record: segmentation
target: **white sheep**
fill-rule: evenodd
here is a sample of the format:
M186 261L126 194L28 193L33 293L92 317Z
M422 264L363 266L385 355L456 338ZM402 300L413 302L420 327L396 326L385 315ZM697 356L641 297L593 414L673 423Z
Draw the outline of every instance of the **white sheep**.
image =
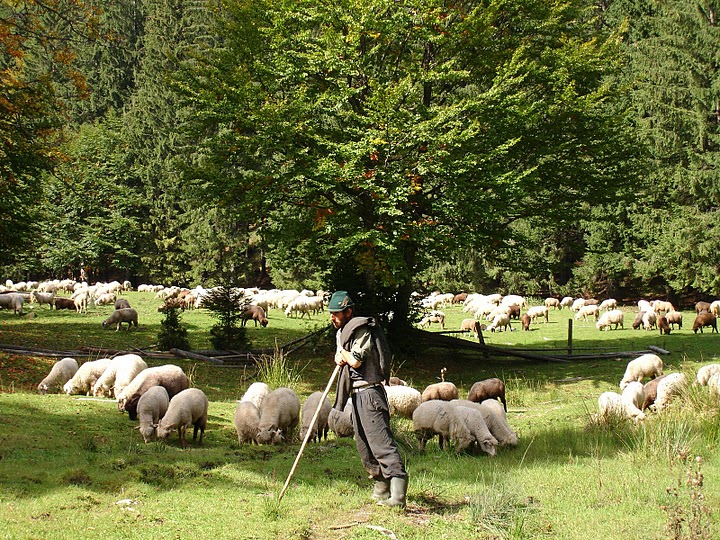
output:
M613 310L617 308L617 300L612 298L611 298L603 300L600 304L599 307L600 311L605 310Z
M662 312L666 313L670 312L675 311L675 309L671 302L659 300L655 300L650 303L652 307L655 312Z
M570 310L574 312L576 312L580 310L585 304L585 299L583 298L578 298L574 300L573 301L571 307L570 305Z
M573 302L573 298L569 296L566 296L561 299L560 304L560 308L567 307L569 308L572 304Z
M300 439L304 440L310 428L310 423L317 410L320 409L311 433L309 440L313 442L320 441L323 437L327 439L328 429L329 431L328 419L332 406L327 396L321 401L323 393L318 391L311 394L305 401L302 407L302 413L300 435Z
M262 408L262 404L267 395L270 393L270 388L265 382L253 382L248 388L239 401L242 402L252 402L257 408L259 412Z
M710 313L714 314L716 317L720 317L720 300L715 300L710 303Z
M650 352L632 360L627 365L626 370L619 386L622 391L630 381L641 381L645 378L656 377L663 375L663 363L660 357Z
M642 322L644 330L651 330L657 326L657 314L654 310L650 309L650 310L644 312L642 318Z
M612 417L628 418L637 422L645 420L645 414L631 403L623 401L622 396L615 392L604 392L599 396L598 401L599 412L600 418L607 422Z
M454 406L454 413L459 420L465 423L474 441L483 452L487 453L491 457L497 454L496 448L499 444L496 438L492 434L485 420L483 413L474 407Z
M624 319L624 312L618 309L614 309L604 312L600 317L596 323L596 328L601 331L605 329L610 330L613 325L616 331L619 325L621 329L625 327L623 325Z
M719 371L712 374L708 380L707 385L710 393L716 396L720 396L720 371Z
M73 300L77 313L81 313L83 312L87 313L88 303L88 296L87 292L83 290L79 292L76 296L74 296Z
M72 378L64 384L64 392L69 395L84 393L89 396L96 382L102 375L104 371L110 363L110 358L104 358L93 361L89 361L82 364Z
M479 322L475 319L470 318L466 318L461 321L460 330L462 332L473 332L474 337L478 337L481 330Z
M460 452L466 449L473 443L474 439L466 422L462 419L462 415L455 415L455 407L448 402L432 400L420 404L412 414L413 430L423 449L428 441L438 434L440 448L443 449L445 442L454 441L456 451Z
M515 304L522 309L526 308L528 305L525 297L518 295L511 294L503 297L499 305L510 306Z
M512 329L510 326L510 318L508 314L502 313L498 313L493 319L491 324L487 328L492 332L496 332L496 328L499 332L501 327L507 332L509 327L511 331Z
M48 304L50 311L53 308L55 295L52 293L44 293L36 291L31 291L31 302L36 301L39 305Z
M416 389L409 386L384 386L386 392L390 413L392 415L396 415L407 418L412 418L413 413L417 407L422 403L422 394Z
M279 388L269 393L265 399L262 407L256 440L259 444L276 444L284 442L292 442L294 435L294 431L299 422L301 404L297 395L291 388Z
M445 313L437 310L433 310L423 316L419 323L420 328L421 327L429 326L433 323L439 324L444 331L445 327Z
M53 390L62 388L75 375L78 370L78 364L76 360L72 358L66 357L54 364L50 372L38 385L38 390L41 394L45 394L48 390L53 389Z
M641 408L644 402L644 386L641 382L635 381L630 381L623 390L621 395L622 399L625 403L631 403L634 407Z
M598 306L594 304L584 305L578 309L574 319L579 320L582 318L586 323L588 318L589 317L593 317L597 322L599 315L599 311Z
M234 415L234 424L238 438L238 443L241 445L247 443L255 443L260 419L260 413L255 404L251 401L240 401L237 406Z
M707 386L710 378L716 373L720 373L720 364L714 363L700 367L697 372L696 379L698 384L702 386Z
M439 383L435 383L427 386L421 395L421 401L437 400L450 401L458 398L459 393L455 383L444 381Z
M562 307L560 303L560 299L555 298L551 297L549 297L544 300L544 304L548 309L552 308L557 309L561 309Z
M658 385L657 390L657 396L654 405L656 411L660 411L666 408L673 397L680 396L687 390L687 379L684 373L678 373L680 372L668 374Z
M203 437L207 422L209 400L202 390L195 388L188 388L173 396L169 403L167 411L160 421L157 427L157 437L164 440L173 430L177 430L182 448L188 447L185 435L187 428L193 424L193 440L196 440L198 431L200 432L198 444L202 444Z
M160 419L166 414L169 404L169 397L166 389L161 386L152 386L139 398L137 410L139 424L138 428L142 436L145 443L154 440Z
M676 324L678 325L679 329L682 329L682 325L683 317L682 313L678 311L673 311L667 313L665 317L668 323L673 330Z
M644 312L653 310L651 303L648 301L642 299L638 301L637 305L640 312Z
M128 326L127 330L129 331L134 324L137 329L138 325L138 314L136 310L132 308L126 308L113 311L109 317L102 322L102 326L103 328L116 323L116 332L122 327L122 323L127 322Z
M139 372L125 388L120 392L116 393L118 410L122 412L127 412L131 420L136 419L137 409L137 403L140 398L150 387L158 385L164 387L167 391L170 398L189 387L190 383L189 379L181 367L171 364L166 364L145 369Z
M0 295L0 308L13 309L14 313L18 315L22 314L23 311L24 299L22 295L15 293L5 293Z
M116 397L136 376L139 373L148 367L145 361L138 354L130 353L112 358L110 363L93 387L93 395L97 397Z
M526 313L530 317L531 321L540 318L544 318L545 322L549 322L549 312L547 306L533 306L528 309Z

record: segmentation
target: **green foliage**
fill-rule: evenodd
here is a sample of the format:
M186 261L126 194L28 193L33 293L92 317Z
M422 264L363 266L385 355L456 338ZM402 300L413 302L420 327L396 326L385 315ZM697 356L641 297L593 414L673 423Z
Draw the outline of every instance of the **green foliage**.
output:
M183 350L190 350L190 346L187 328L181 324L181 317L178 308L174 307L167 307L164 311L164 317L161 321L160 326L160 331L158 334L158 350L167 351L173 348L177 348Z
M208 291L203 299L203 304L218 321L210 330L212 344L217 350L230 349L247 349L246 332L245 327L241 326L242 314L245 304L243 292L235 288L220 286Z
M257 376L258 380L266 383L272 389L283 387L287 387L297 389L302 379L302 369L290 361L288 357L282 353L279 349L276 349L273 355L262 355L257 362L258 371Z

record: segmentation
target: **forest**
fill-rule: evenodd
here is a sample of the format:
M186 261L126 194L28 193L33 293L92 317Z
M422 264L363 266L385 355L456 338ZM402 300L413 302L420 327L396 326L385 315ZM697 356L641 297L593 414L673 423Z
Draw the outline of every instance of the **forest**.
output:
M412 291L497 291L536 295L594 295L630 299L652 295L677 303L720 294L720 39L717 1L665 0L339 0L331 3L314 0L3 0L0 11L0 275L14 281L63 277L172 284L346 289L374 309L389 305L405 321Z

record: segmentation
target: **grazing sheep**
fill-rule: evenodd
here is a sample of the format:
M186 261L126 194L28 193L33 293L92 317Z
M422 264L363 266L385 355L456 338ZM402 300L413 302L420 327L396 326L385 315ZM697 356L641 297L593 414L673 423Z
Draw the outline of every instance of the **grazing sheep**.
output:
M651 330L656 327L657 323L657 315L654 310L650 309L650 310L644 312L642 319L643 328L646 330Z
M599 310L597 304L586 304L579 308L575 316L576 321L582 319L587 322L588 317L593 317L597 322L599 315Z
M631 403L636 407L639 408L643 405L644 401L644 385L640 382L636 381L632 381L626 386L621 395L624 402Z
M446 442L452 440L455 444L456 451L460 452L468 448L474 440L469 428L460 415L456 415L454 411L455 407L444 401L432 400L420 404L412 415L414 433L420 442L422 448L424 448L428 440L432 439L435 435L439 435L439 446L442 450Z
M349 398L342 412L332 407L328 417L328 421L329 429L333 431L338 438L344 437L348 437L352 438L354 435L354 429L352 421L352 404Z
M121 309L126 309L131 308L131 306L128 300L123 298L120 298L115 301L114 305L114 309L116 310Z
M707 385L710 393L716 396L720 396L720 372L715 372L709 379Z
M649 407L654 404L656 399L657 393L657 388L660 381L664 379L667 375L662 375L650 381L643 386L643 393L644 397L642 406L641 410L645 411Z
M260 413L258 409L252 401L240 401L237 406L234 415L234 424L237 434L239 444L250 443L256 443L256 437L260 420Z
M530 316L526 313L521 316L520 322L521 320L521 326L523 331L529 331L531 322L531 320Z
M157 437L164 440L174 430L178 431L180 443L183 448L188 446L185 434L188 427L193 424L193 440L197 439L198 430L201 434L197 443L201 445L207 422L209 401L207 397L202 390L195 388L188 388L173 396L170 400L167 411L160 421L157 427Z
M617 309L617 300L612 298L611 298L604 300L600 303L599 308L599 310L613 310Z
M703 301L700 301L696 303L695 308L696 314L699 314L703 312L710 312L710 310L711 304L707 302Z
M528 309L526 313L530 317L531 321L535 321L535 319L544 318L545 322L549 322L549 312L547 306L533 306Z
M500 446L517 446L518 442L518 437L516 433L510 426L507 420L506 411L504 407L496 400L486 400L476 405L476 408L483 414L485 421L491 433L496 439Z
M251 305L243 310L242 315L242 326L246 326L247 320L253 320L256 328L259 322L262 327L266 327L269 322L265 311L262 307L255 305Z
M521 308L516 304L511 304L507 306L508 308L508 316L512 319L519 320L521 315ZM544 309L544 306L540 306L543 307Z
M451 382L442 382L433 384L427 386L421 395L421 399L423 402L431 400L438 400L449 401L458 398L458 390L455 384Z
M165 365L148 368L139 372L125 388L121 392L117 393L117 398L118 410L127 412L130 419L133 420L137 419L137 403L142 395L152 386L162 386L167 390L168 394L171 399L177 394L182 391L189 388L190 382L188 377L180 367L172 364Z
M621 310L617 309L613 309L602 314L596 323L596 328L601 331L605 329L610 330L613 325L616 331L619 325L623 329L624 314Z
M561 309L562 307L559 299L550 297L551 298L547 298L544 300L544 304L549 310L551 307L557 309Z
M480 323L474 319L466 318L461 321L460 331L463 332L469 331L473 333L474 337L478 337L480 330Z
M388 401L389 409L391 415L396 415L407 418L411 418L414 411L422 401L422 394L417 390L409 386L385 386L385 389Z
M56 297L53 304L56 310L65 309L72 310L76 310L75 304L73 300L69 298L60 297Z
M693 332L697 333L698 328L702 334L703 332L703 327L712 327L711 333L718 333L717 322L716 316L711 313L707 311L703 311L698 313L693 324Z
M114 304L116 300L116 293L103 293L98 296L94 301L95 305L99 306L100 305L107 305Z
M698 384L702 386L706 386L711 376L716 373L720 373L720 364L714 363L703 366L698 369L696 379Z
M646 300L642 299L638 301L638 307L639 311L643 312L652 310L653 309L651 303Z
M666 313L665 317L668 323L673 330L676 323L679 329L682 329L682 323L683 317L682 313L677 311Z
M65 393L69 395L85 393L87 396L91 395L92 389L95 384L112 360L105 358L93 361L89 361L84 363L80 366L75 374L70 380L65 383L64 388Z
M88 303L88 296L87 291L81 289L75 296L74 294L73 300L77 313L87 313Z
M499 399L502 403L504 410L507 411L507 407L505 389L505 384L500 378L488 378L474 383L471 387L468 394L468 401L479 403L489 399L495 400Z
M125 308L123 309L115 310L109 317L102 322L102 326L103 328L116 323L116 332L122 327L122 323L127 322L128 326L127 330L129 331L133 324L138 328L138 315L136 310L132 308Z
M500 304L506 306L510 306L514 304L521 308L525 308L529 305L524 297L519 295L512 294L502 297ZM488 299L491 301L489 296Z
M262 407L256 440L259 444L278 444L286 441L292 442L294 435L294 431L299 422L300 410L300 401L296 393L291 388L279 388L269 393L265 399Z
M671 302L658 300L655 300L651 302L654 312L661 312L666 313L670 312L675 311L675 309Z
M41 394L45 394L49 390L59 390L75 375L78 370L78 364L76 360L72 358L67 357L56 362L51 369L50 373L38 384L38 390Z
M321 403L323 393L318 391L311 394L305 401L302 408L302 414L300 434L300 439L304 441L310 427L310 423L317 410L320 409L319 413L310 435L309 440L313 442L318 441L319 443L323 437L327 440L328 429L329 431L328 419L332 405L326 396Z
M584 298L578 298L572 301L572 305L570 306L570 310L574 312L578 312L583 306L584 308L585 302L586 302Z
M648 353L630 361L627 365L625 373L619 385L621 390L625 388L629 382L634 381L642 382L643 378L650 377L654 378L663 374L663 363L660 357L652 353Z
M561 299L560 304L560 308L562 308L566 307L570 308L573 302L573 298L568 296L566 296Z
M20 316L23 312L24 299L22 295L13 293L4 293L0 295L0 308L13 309L14 313Z
M475 444L484 452L493 458L497 453L496 448L499 444L496 438L492 435L484 417L483 413L475 408L459 405L454 407L453 411L456 417L466 425L469 430Z
M93 395L97 397L116 397L135 377L140 372L147 368L147 364L138 354L132 354L120 355L112 358L110 363L101 376L96 382L93 388Z
M607 422L610 418L614 416L631 419L637 422L645 419L645 414L631 403L623 401L622 396L615 392L604 392L599 396L598 401L599 412L600 418Z
M445 327L445 313L437 310L433 310L422 317L419 323L420 328L421 327L429 326L433 323L439 324L444 331Z
M664 334L669 335L671 331L670 326L665 315L659 315L657 319L657 325L660 331L660 335Z
M157 435L157 426L168 410L169 402L169 397L166 389L161 386L153 386L146 391L139 399L137 409L139 424L138 428L142 436L145 443L155 439Z
M643 322L643 318L645 314L645 311L640 311L636 316L632 324L632 328L635 330L639 329Z
M269 386L263 382L253 382L248 388L239 401L244 402L250 401L257 407L258 411L262 409L263 401L270 392Z
M50 310L52 310L54 303L55 296L54 293L44 293L36 291L31 291L31 301L36 301L40 305L47 304Z
M682 395L687 390L687 379L684 373L671 373L661 381L659 383L657 387L657 395L655 401L655 407L656 411L660 411L666 408L669 404L671 398Z
M710 303L709 311L716 316L720 316L720 300L714 300L714 301Z
M507 332L509 327L511 331L512 329L510 326L510 318L508 314L502 313L498 313L493 319L492 323L488 327L488 331L495 332L497 328L499 332L501 327Z

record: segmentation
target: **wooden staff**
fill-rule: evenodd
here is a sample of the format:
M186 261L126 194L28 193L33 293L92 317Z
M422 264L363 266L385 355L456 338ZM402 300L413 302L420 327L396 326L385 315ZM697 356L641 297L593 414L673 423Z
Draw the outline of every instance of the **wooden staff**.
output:
M311 420L309 427L293 465L278 498L278 503L281 501L288 487L303 453L305 447L311 435L323 403L327 396L333 383L338 374L341 367L340 365L336 365L323 394L320 400L320 403Z

